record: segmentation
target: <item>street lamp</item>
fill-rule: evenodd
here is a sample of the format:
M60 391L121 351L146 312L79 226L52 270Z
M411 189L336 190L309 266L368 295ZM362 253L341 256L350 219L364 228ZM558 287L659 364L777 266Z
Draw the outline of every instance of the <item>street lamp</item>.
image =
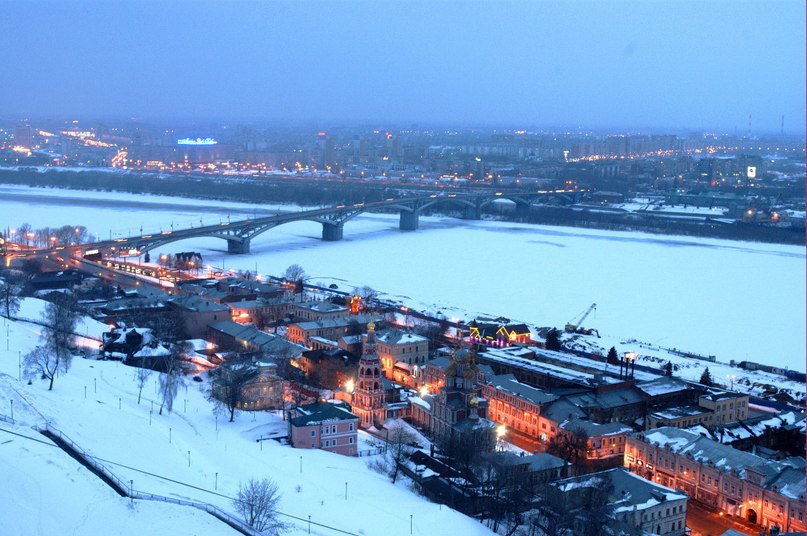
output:
M736 375L732 374L728 375L727 376L727 377L730 381L730 390L733 390L733 384L736 378Z
M497 447L499 450L503 450L502 447L501 443L506 433L506 427L504 424L500 424L496 429L497 443Z

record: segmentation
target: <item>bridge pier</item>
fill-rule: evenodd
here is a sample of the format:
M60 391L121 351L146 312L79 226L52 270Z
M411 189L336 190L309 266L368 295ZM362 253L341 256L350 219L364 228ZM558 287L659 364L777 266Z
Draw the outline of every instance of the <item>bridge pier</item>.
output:
M477 220L481 219L481 209L477 206L466 206L463 212L462 219L471 220Z
M400 217L399 228L402 231L413 231L419 229L419 213L415 211L403 211L403 209L400 213Z
M241 239L239 240L227 240L229 254L250 254L250 240L246 239Z
M322 238L323 241L337 241L342 240L343 236L343 224L340 223L336 224L329 224L323 223Z
M516 203L514 214L517 219L521 219L525 218L528 214L530 210L530 205L522 203Z

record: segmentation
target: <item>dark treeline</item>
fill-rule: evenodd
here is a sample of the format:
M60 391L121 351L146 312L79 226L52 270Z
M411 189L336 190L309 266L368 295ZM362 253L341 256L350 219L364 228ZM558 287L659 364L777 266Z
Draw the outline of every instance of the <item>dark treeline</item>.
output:
M532 208L529 212L518 217L518 221L540 224L626 231L639 231L657 234L693 236L715 238L801 245L805 243L805 229L790 227L778 227L740 222L730 223L691 221L679 219L670 219L649 215L596 212L560 207L541 206Z
M323 181L313 182L306 178L294 179L280 179L272 177L237 177L159 176L155 174L94 172L90 171L41 171L25 168L18 170L0 170L0 183L41 187L52 187L82 190L115 191L140 194L145 193L159 195L253 203L282 203L306 205L326 205L349 204L378 201L390 196L390 191L383 187L346 181Z
M248 177L209 177L128 173L112 173L89 171L44 171L23 168L19 170L0 170L0 183L44 187L151 194L192 198L254 203L298 204L305 206L369 203L401 195L412 195L412 190L358 182L313 180L308 178ZM518 214L496 213L497 217L521 222L612 230L638 231L669 235L680 235L791 244L805 244L805 230L738 222L733 224L667 219L648 215L596 212L549 206L539 206ZM451 211L453 207L435 207L435 212Z

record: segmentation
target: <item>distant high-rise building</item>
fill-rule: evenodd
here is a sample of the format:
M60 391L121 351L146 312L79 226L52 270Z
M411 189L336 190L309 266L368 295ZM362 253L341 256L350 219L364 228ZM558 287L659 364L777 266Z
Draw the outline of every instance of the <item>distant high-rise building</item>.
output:
M315 157L315 164L322 168L333 165L335 161L335 144L333 139L327 136L327 132L319 132L317 139L317 153Z
M33 144L33 140L32 129L30 125L26 124L22 124L15 127L15 137L14 135L15 143L14 141L15 146L19 146L23 147L27 149L31 149Z

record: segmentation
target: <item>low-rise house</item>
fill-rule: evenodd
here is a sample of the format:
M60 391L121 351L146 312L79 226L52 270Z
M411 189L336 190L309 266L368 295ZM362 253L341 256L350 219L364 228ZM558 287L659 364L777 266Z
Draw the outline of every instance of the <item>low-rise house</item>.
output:
M714 424L718 425L746 419L748 414L749 395L730 391L725 391L711 388L710 392L699 397L699 406L712 411L714 415Z
M262 323L265 318L270 318L274 313L276 309L275 304L262 298L248 300L230 301L222 302L230 308L232 320L239 323Z
M682 428L686 428L697 425L703 425L707 427L717 425L713 420L715 416L713 411L696 405L686 405L688 406L673 407L656 411L647 415L646 429L649 429L667 426Z
M94 316L100 321L112 324L122 323L133 324L138 324L142 321L152 319L165 315L168 310L167 302L168 296L159 294L152 297L143 297L139 296L119 298L110 300L98 309L98 313Z
M297 407L290 416L289 423L289 435L291 443L295 448L311 449L315 448L349 456L356 456L358 452L358 417L349 410L345 404L339 403L319 402Z
M422 374L418 384L426 387L428 392L439 394L440 390L445 386L447 370L451 367L453 360L451 356L440 356L428 361L425 366L421 368ZM494 376L493 369L489 366L484 364L476 363L475 369L475 376L477 384L483 384L490 378Z
M100 353L100 357L110 359L125 360L129 359L144 346L152 342L154 338L149 328L117 328L107 332L103 332Z
M504 348L489 348L485 351L478 354L478 363L490 365L496 374L507 374L512 373L518 381L539 388L591 388L599 385L628 383L623 380L605 374L602 367L595 369L596 362L590 361L589 369L577 370L570 368L570 362L575 356L554 352L553 359L539 360L539 350L533 347L512 346ZM541 354L546 358L552 353L540 349Z
M573 533L583 532L583 527L592 520L587 513L595 501L604 501L611 512L610 519L604 521L608 525L613 525L614 533L618 533L620 525L634 529L640 529L643 534L655 534L665 536L682 536L687 533L686 523L687 495L665 486L645 480L621 468L564 479L551 484L547 488L549 500L555 504L562 505L563 514L572 518L574 522Z
M778 527L785 531L805 531L805 463L803 458L791 458L781 461L775 461L733 448L693 432L671 427L664 427L628 435L624 463L629 470L649 480L683 491L692 499L730 515L741 517L750 523L765 528Z
M519 382L515 378L511 373L492 377L482 384L482 396L489 400L489 419L505 426L534 438L539 438L541 434L539 420L542 407L559 398L557 396Z
M320 337L332 340L336 340L340 337L347 335L361 333L366 331L368 323L379 320L371 315L358 315L354 316L312 321L293 323L288 326L288 337L292 342L311 347L311 337Z
M236 405L238 409L251 411L258 410L277 409L283 407L284 381L276 375L277 364L263 361L258 361L254 363L255 372L242 388L241 393Z
M582 409L590 421L599 423L620 422L632 423L644 416L646 405L646 395L634 386L628 383L620 384L599 384L591 391L567 396L568 400Z
M621 466L623 461L627 434L634 432L634 428L621 422L603 423L603 424L581 419L573 419L559 424L558 429L564 432L571 432L575 430L582 430L587 435L586 457L589 462L598 462L598 467L610 467Z
M291 359L299 357L307 348L290 342L281 336L264 332L252 326L243 325L229 320L210 323L208 330L208 337L225 348L236 348L240 351L261 352L278 357Z
M469 324L470 330L470 340L474 343L490 347L505 347L510 346L516 343L529 344L532 342L532 335L531 331L526 324L520 323L501 323L479 322L475 320Z
M29 283L31 289L35 291L65 289L71 290L81 285L84 279L89 277L82 272L72 269L65 269L65 270L41 272L33 275Z
M215 322L229 319L231 315L230 308L226 305L203 299L197 296L185 295L181 295L168 300L167 305L181 316L185 333L188 338L199 338L204 337L207 333L209 325Z
M348 381L356 379L359 359L357 355L338 348L327 350L320 349L305 351L295 362L296 366L305 373L308 382L329 389L337 389L345 386Z
M490 465L494 470L497 476L505 481L518 486L524 490L533 493L542 491L548 483L569 477L571 469L571 465L559 457L546 453L521 456L509 451L483 452L481 456L483 463Z
M297 302L293 304L293 308L291 312L295 318L301 321L313 321L349 317L349 312L348 308L342 305L338 305L328 301L310 301L301 303Z
M770 457L778 459L785 458L789 456L805 456L805 412L787 411L777 414L769 414L717 427L705 427L700 424L687 429L706 436L714 440L741 450L748 451L756 450L760 455L765 448L771 452Z
M636 387L646 395L648 408L663 408L692 405L696 405L700 395L704 394L708 391L704 386L691 382L687 382L671 376L662 376L651 380L639 382Z
M428 339L408 331L397 329L390 329L376 333L376 344L377 352L382 364L382 368L387 378L394 379L394 367L398 362L410 366L422 366L428 358ZM412 371L408 367L402 370Z

